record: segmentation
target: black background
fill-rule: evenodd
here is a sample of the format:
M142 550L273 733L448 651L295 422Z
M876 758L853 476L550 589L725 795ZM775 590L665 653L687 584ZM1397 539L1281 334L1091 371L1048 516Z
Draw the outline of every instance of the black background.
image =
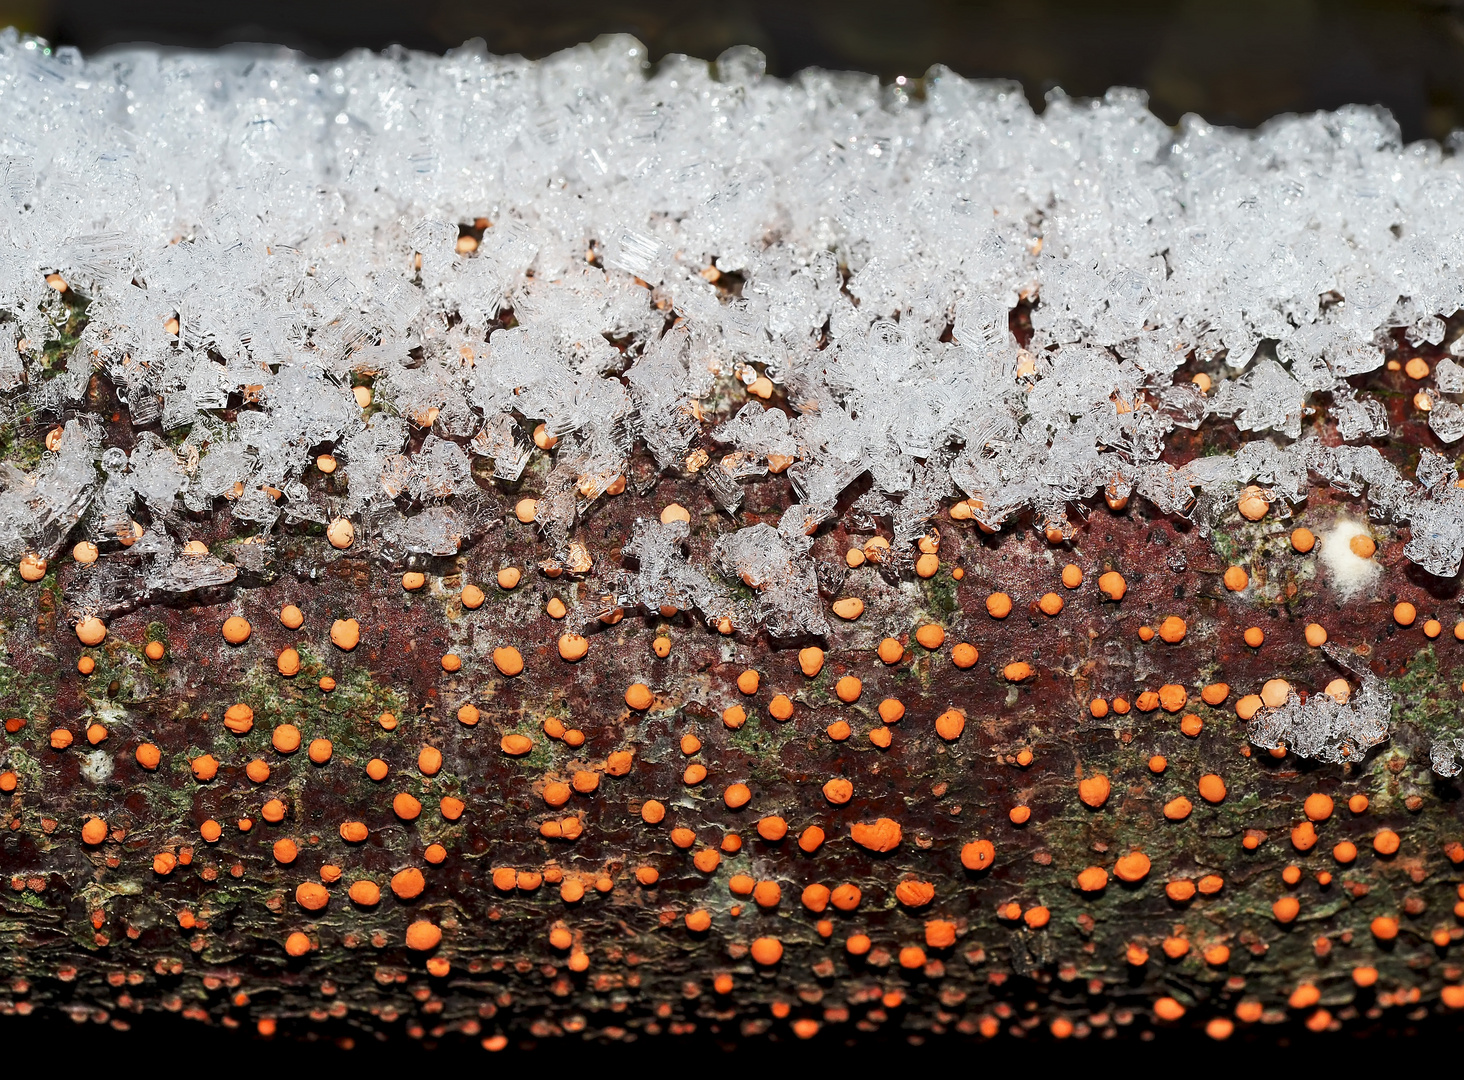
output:
M724 0L718 3L557 0L252 0L0 0L0 22L91 53L125 43L211 48L242 42L282 44L320 58L396 44L437 53L480 36L494 52L538 57L607 32L630 32L648 45L653 60L672 52L712 58L731 44L753 44L767 54L770 73L785 76L807 66L872 71L887 81L943 62L965 76L1018 78L1036 108L1054 86L1078 96L1098 95L1111 85L1141 86L1166 122L1195 111L1212 122L1253 126L1278 113L1374 102L1392 109L1407 139L1441 138L1464 123L1464 1L1296 0L983 0ZM1255 1031L1218 1046L1191 1031L1158 1040L1055 1044L1045 1037L980 1044L939 1040L915 1048L897 1038L854 1051L832 1034L798 1047L755 1040L731 1053L711 1039L650 1039L625 1047L552 1040L530 1053L514 1048L492 1057L467 1039L427 1049L401 1037L383 1046L358 1035L355 1050L339 1051L326 1031L318 1042L279 1039L273 1044L171 1017L141 1018L132 1032L44 1019L0 1019L0 1042L20 1065L26 1046L54 1061L86 1062L94 1069L184 1069L206 1076L298 1074L305 1070L527 1070L594 1070L594 1075L703 1076L772 1070L775 1076L829 1077L970 1076L994 1070L1123 1070L1131 1075L1159 1068L1334 1069L1345 1063L1351 1072L1387 1062L1425 1068L1431 1046L1457 1048L1458 1024L1426 1024L1413 1038L1312 1036L1293 1030Z
M0 0L0 25L8 23L88 52L127 42L211 48L237 42L278 42L323 59L357 47L380 49L392 44L439 52L473 37L484 37L491 51L538 57L609 31L633 33L649 47L653 60L677 51L710 59L731 44L754 44L768 55L770 72L785 76L809 65L876 72L884 79L923 74L932 63L943 62L962 74L1020 79L1035 106L1054 85L1080 96L1097 95L1116 83L1146 88L1155 112L1169 123L1192 111L1213 122L1253 126L1280 112L1333 108L1349 102L1380 103L1393 110L1407 138L1441 138L1464 123L1464 0L1331 0L909 0L725 0L690 4L682 0L288 0Z

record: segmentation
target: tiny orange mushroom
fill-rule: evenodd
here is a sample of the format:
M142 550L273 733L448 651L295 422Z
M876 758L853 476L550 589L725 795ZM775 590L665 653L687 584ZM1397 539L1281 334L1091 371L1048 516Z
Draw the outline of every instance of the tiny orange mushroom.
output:
M530 752L534 744L530 737L516 733L511 733L502 737L500 741L500 748L503 753L512 756L521 756Z
M1300 903L1295 897L1287 895L1276 900L1272 906L1273 915L1280 923L1289 923L1295 920L1300 911Z
M823 787L823 794L830 803L837 805L843 805L851 800L853 792L853 785L847 778L837 777L827 781Z
M1100 866L1090 866L1082 871L1077 875L1076 884L1079 890L1085 892L1095 892L1100 891L1106 887L1108 879L1108 872Z
M279 752L286 754L295 752L301 745L302 737L298 728L291 724L279 724L273 731L271 737L272 746Z
M766 936L755 939L751 945L750 953L754 962L761 966L771 966L777 964L783 956L784 947L777 938Z
M224 715L224 725L230 732L240 735L246 734L253 729L254 713L251 707L242 703L235 703L226 709Z
M1323 821L1331 817L1334 809L1334 801L1328 796L1321 793L1314 793L1306 798L1303 808L1306 815L1313 822Z
M1101 774L1097 774L1091 777L1080 780L1078 786L1079 796L1084 805L1096 809L1103 806L1109 797L1111 790L1111 786L1107 777Z
M898 955L898 961L902 968L909 970L921 968L925 965L927 959L924 950L917 946L908 946L901 949Z
M927 650L934 650L940 648L945 640L945 630L940 626L933 623L923 624L918 628L915 635L917 643Z
M494 649L492 653L492 660L497 670L506 677L514 677L522 673L524 666L523 658L519 650L511 646L503 646Z
M567 633L560 636L557 643L559 655L567 662L576 662L583 658L588 653L588 639L581 635L572 633Z
M932 902L935 896L935 889L933 884L913 879L905 879L898 883L895 889L896 899L903 905L907 907L923 907Z
M976 647L967 642L961 642L954 646L951 652L951 661L959 669L968 669L974 666L979 658L979 652Z
M1153 1008L1155 1016L1161 1021L1173 1022L1182 1018L1187 1011L1185 1007L1173 997L1165 996L1156 1000Z
M947 741L953 741L961 736L966 724L966 717L962 710L955 708L950 708L938 716L935 722L935 730L939 737Z
M1163 813L1166 819L1173 821L1183 821L1191 814L1193 806L1190 800L1183 796L1179 796L1164 804Z
M77 622L75 630L79 641L85 646L97 646L107 637L107 629L102 620L94 616L88 616Z
M982 871L987 869L994 863L995 849L991 841L987 840L975 840L964 845L961 851L961 863L967 869L973 871Z
M1114 875L1124 882L1131 883L1140 881L1149 873L1151 866L1151 860L1143 852L1135 851L1118 859L1114 868Z
M330 638L333 644L344 651L350 651L356 648L360 640L360 629L359 622L353 618L348 619L338 619L333 622L330 631Z
M441 928L425 920L418 920L409 925L406 934L406 944L409 949L416 951L428 951L434 948L440 943L442 936Z
M779 842L787 836L788 828L786 820L780 816L770 815L762 818L757 822L756 829L762 839L769 842Z
M892 850L900 844L902 837L902 830L898 823L888 818L880 818L872 823L857 822L851 825L850 830L853 841L866 849L878 852L886 852Z

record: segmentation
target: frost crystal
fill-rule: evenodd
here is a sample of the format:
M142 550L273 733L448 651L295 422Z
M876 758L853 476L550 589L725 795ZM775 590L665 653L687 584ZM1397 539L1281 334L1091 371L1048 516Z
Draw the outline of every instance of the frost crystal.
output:
M804 634L824 634L829 630L819 602L816 574L808 552L810 543L804 529L805 510L794 506L788 511L777 529L765 524L757 524L723 536L716 545L715 556L721 571L757 591L757 599L741 611L736 623L740 626L760 626L776 637L794 637Z
M227 556L241 569L266 565L276 530L348 516L371 554L452 553L502 517L487 481L535 478L536 526L568 567L586 514L628 477L633 454L703 485L714 506L735 512L751 479L786 472L795 505L778 529L758 524L718 546L715 566L758 591L738 614L781 635L823 632L807 535L864 476L857 516L888 521L896 543L881 572L899 575L930 518L957 491L992 529L1027 514L1035 528L1070 536L1081 500L1139 496L1207 531L1247 482L1297 504L1317 479L1368 500L1371 516L1412 528L1407 554L1431 574L1457 574L1464 542L1464 505L1441 484L1406 480L1366 441L1389 433L1383 402L1345 381L1377 370L1400 342L1440 344L1464 299L1464 160L1431 144L1403 146L1391 117L1371 107L1280 118L1253 133L1216 128L1191 115L1171 130L1131 90L1080 103L1056 93L1038 116L1017 87L932 70L914 97L864 76L807 71L788 81L767 78L756 50L731 50L715 64L671 56L652 69L639 42L611 37L533 63L467 46L438 58L396 50L320 64L287 52L198 54L119 51L93 59L6 31L0 35L0 420L64 424L60 444L37 462L0 473L0 558L54 554L74 530L108 543L142 523L186 543L187 513L228 512L253 539ZM1436 366L1429 423L1442 444L1464 440L1463 371L1447 358ZM1166 453L1175 430L1227 424L1250 437L1236 454L1185 462ZM725 606L716 584L656 573L627 587L642 603L672 592L708 615ZM224 573L157 550L143 558L155 588L201 587ZM100 373L138 435L106 447L87 395ZM776 392L715 427L707 418L737 383ZM340 462L328 498L306 482L313 460L328 451ZM1217 372L1207 393L1176 373L1193 360ZM1324 410L1344 445L1324 445L1308 423ZM674 567L667 540L640 538L653 565Z
M1460 774L1464 769L1460 763L1460 757L1464 755L1464 738L1440 739L1433 740L1430 749L1430 761L1433 772L1442 777L1451 778Z
M698 610L711 621L732 615L732 600L727 590L709 581L706 576L691 566L683 550L689 538L689 527L685 521L676 520L666 523L637 520L631 540L623 546L623 557L636 564L636 573L623 579L619 602L626 605L639 604L651 611L667 606L683 610Z
M1343 704L1324 693L1311 694L1303 704L1294 688L1280 707L1263 709L1250 721L1247 736L1258 747L1269 749L1282 745L1299 756L1334 763L1357 761L1371 748L1387 740L1390 734L1392 697L1385 685L1364 666L1356 665L1347 651L1329 643L1322 648L1334 662L1350 671L1361 680L1360 688Z

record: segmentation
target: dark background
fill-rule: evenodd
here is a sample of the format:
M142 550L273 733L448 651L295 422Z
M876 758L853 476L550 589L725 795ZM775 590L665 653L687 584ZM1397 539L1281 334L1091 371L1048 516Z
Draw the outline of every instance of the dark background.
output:
M1170 123L1193 111L1214 122L1253 127L1276 113L1332 108L1351 102L1383 104L1394 112L1407 139L1441 138L1464 123L1464 0L1129 0L726 0L697 4L665 0L0 0L0 22L88 52L128 43L210 48L243 42L282 44L325 59L357 47L380 49L395 43L436 53L481 36L492 51L538 57L608 32L631 32L649 47L653 60L674 52L712 58L732 44L754 44L768 56L770 73L786 76L808 66L873 71L885 79L921 74L938 61L967 76L1018 78L1036 108L1053 86L1084 97L1118 84L1144 88L1156 113ZM749 1070L796 1076L943 1075L948 1066L970 1076L980 1069L1090 1070L1094 1065L1242 1068L1264 1074L1285 1064L1360 1071L1402 1060L1415 1067L1433 1050L1457 1045L1458 1027L1442 1022L1408 1034L1386 1027L1365 1038L1282 1036L1279 1048L1263 1030L1218 1046L1190 1031L1153 1044L1018 1042L905 1044L898 1039L853 1050L832 1037L802 1047L753 1041L731 1054L712 1040L649 1040L623 1048L555 1041L528 1055L518 1048L492 1058L465 1039L430 1051L402 1037L385 1046L362 1041L344 1054L331 1041L267 1043L168 1017L146 1017L126 1034L61 1020L0 1018L0 1042L98 1062L146 1061L157 1068L191 1068L211 1077L340 1069L595 1069L595 1075L749 1075Z
M0 26L7 23L89 52L132 41L205 48L250 41L284 44L322 58L356 47L381 48L394 43L439 52L480 36L492 51L538 57L607 32L630 32L647 44L654 60L676 51L711 59L732 43L762 48L773 74L787 75L809 65L871 71L886 79L919 74L938 61L963 74L1020 79L1035 106L1054 85L1084 97L1121 83L1147 89L1155 112L1169 123L1193 110L1213 122L1253 126L1276 113L1331 108L1350 102L1381 103L1394 111L1407 138L1441 138L1464 123L1464 0L1128 0L725 0L697 3L671 0L189 0L0 0Z

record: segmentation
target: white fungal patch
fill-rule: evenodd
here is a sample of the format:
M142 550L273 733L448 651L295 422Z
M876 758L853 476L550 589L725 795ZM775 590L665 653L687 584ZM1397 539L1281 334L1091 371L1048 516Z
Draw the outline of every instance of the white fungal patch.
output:
M82 777L93 784L101 784L111 777L114 769L112 757L107 751L100 750L95 751L82 755L80 770Z
M1342 518L1337 521L1332 528L1321 535L1318 545L1318 554L1327 571L1327 577L1335 591L1344 599L1350 599L1371 586L1380 574L1381 568L1375 558L1361 558L1351 550L1350 543L1355 536L1371 534L1366 526L1352 519Z

